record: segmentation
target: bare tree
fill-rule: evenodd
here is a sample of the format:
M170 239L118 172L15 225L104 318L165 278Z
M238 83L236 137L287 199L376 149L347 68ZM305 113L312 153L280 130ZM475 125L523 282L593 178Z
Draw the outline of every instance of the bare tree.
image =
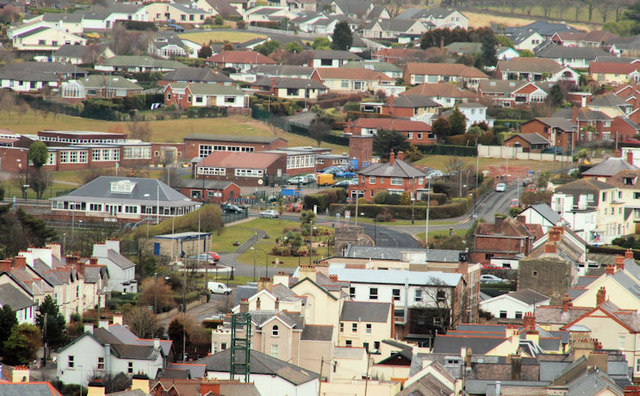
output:
M135 121L127 125L127 127L129 134L129 138L142 140L143 141L149 141L152 133L152 128L148 122L142 123L138 121Z
M454 328L461 322L466 320L467 302L464 293L458 293L457 289L446 284L440 279L432 277L429 281L429 285L422 288L421 296L423 303L423 310L426 315L427 323L431 323L426 327L431 327L432 334L445 332L449 329Z
M142 306L154 306L156 311L165 307L175 305L175 301L173 300L171 288L163 278L150 277L143 280L141 287L142 289L142 294L140 295L139 302Z
M164 331L163 327L159 323L156 315L146 307L139 306L135 306L126 311L124 317L124 321L132 332L141 338L155 338L161 336Z

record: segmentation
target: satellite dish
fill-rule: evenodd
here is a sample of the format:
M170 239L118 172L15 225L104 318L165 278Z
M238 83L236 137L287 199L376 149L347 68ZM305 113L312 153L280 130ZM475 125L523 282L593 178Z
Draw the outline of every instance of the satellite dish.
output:
M259 181L258 179L258 184L262 185L264 182L261 178Z

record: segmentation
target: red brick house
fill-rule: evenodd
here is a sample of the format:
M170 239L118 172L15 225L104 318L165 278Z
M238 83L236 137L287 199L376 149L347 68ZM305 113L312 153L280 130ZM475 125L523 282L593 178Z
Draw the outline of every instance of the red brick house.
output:
M169 106L174 105L183 109L193 106L196 107L223 107L227 108L230 114L232 109L240 109L247 108L249 95L234 86L230 86L217 84L199 83L178 83L170 83L165 86L163 91L164 99L164 105Z
M533 246L533 242L544 235L541 225L537 224L525 224L525 216L520 216L516 219L496 216L494 224L486 223L482 223L478 225L474 233L474 247L470 255L470 262L486 264L490 263L491 259L495 257L506 258L524 257L528 256L531 251Z
M273 182L282 180L285 176L287 163L286 154L257 152L227 152L215 151L200 161L194 166L193 177L222 181L231 181L241 186L257 186L268 185Z
M576 142L600 140L615 140L615 134L611 125L613 119L603 112L599 111L595 111L588 108L580 108L575 107L569 108L561 109L552 114L552 117L558 117L572 121L577 127ZM591 126L595 128L595 132L590 134L587 127Z
M618 141L621 141L632 138L637 134L640 133L640 126L635 122L626 117L618 116L612 120L611 125L612 130L615 131L616 137L612 137Z
M537 134L548 140L551 146L562 147L565 151L570 149L575 143L577 127L574 123L564 118L556 117L539 117L526 122L521 125L521 134Z
M542 83L535 83L524 80L520 81L502 80L485 80L480 82L478 89L479 96L491 99L494 104L503 107L527 106L533 103L540 103L544 102L548 95L547 91L542 88Z
M395 153L391 152L388 163L377 163L358 171L359 185L349 187L350 196L362 196L369 201L372 201L376 194L381 191L387 191L393 194L401 194L406 191L411 195L418 198L423 194L427 192L426 187L426 174L404 161L404 157L403 152L399 152L396 159Z
M522 133L504 140L503 145L506 147L521 147L524 152L540 152L550 146L549 142L546 138L541 135L537 133L528 134L526 133Z
M480 81L488 79L487 75L481 71L473 67L462 64L436 63L408 62L405 67L403 76L405 83L412 85L424 83L434 83L443 82L447 83L454 82L473 88L477 87Z
M384 115L389 115L395 117L410 118L415 117L436 115L443 106L428 96L420 95L408 95L404 94L397 97L391 96L381 108L380 113Z
M386 62L398 65L402 65L408 62L417 62L425 60L429 57L426 51L420 49L398 48L383 48L372 54L372 59L379 60L382 62Z
M361 135L359 136L353 136L349 137L349 158L356 160L356 168L361 169L365 168L371 165L372 161L373 151L373 136L369 135Z
M418 145L427 145L436 144L437 140L435 136L431 132L431 126L422 121L418 121L390 118L361 118L348 122L343 132L354 136L363 135L374 135L381 130L390 130L399 132L406 136L408 143Z
M241 188L236 183L229 181L207 180L202 178L198 179L180 179L175 187L179 192L195 201L210 203L223 203L241 197Z
M201 134L196 133L189 135L184 138L185 152L185 158L190 160L197 157L204 158L217 151L242 152L255 152L271 150L287 147L288 141L282 138L278 137L244 136Z

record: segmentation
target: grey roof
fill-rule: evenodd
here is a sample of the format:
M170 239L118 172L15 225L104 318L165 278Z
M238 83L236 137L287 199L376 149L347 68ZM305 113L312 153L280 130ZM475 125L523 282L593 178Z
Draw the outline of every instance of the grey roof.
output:
M297 386L317 379L318 375L313 372L251 349L250 352L250 374L255 376L259 374L277 376ZM227 349L212 355L208 356L195 362L206 364L206 370L212 372L229 372L230 368L230 357L231 349ZM245 351L236 351L235 357L240 361L244 361L245 355Z
M268 76L260 79L255 82L254 85L262 87L287 88L294 88L303 89L307 88L312 89L329 89L319 81L310 79L293 78L279 77L268 77Z
M107 344L111 344L111 352L116 356L122 359L151 360L156 360L158 352L153 347L153 346L133 344L124 344L120 339L116 337L107 330L103 328L98 328L93 330L93 334L85 333L84 336L89 336L93 338L103 345ZM75 340L83 338L82 336Z
M101 89L106 88L110 89L139 90L141 91L144 88L123 77L119 76L92 75L76 80L86 88L94 88Z
M429 8L411 8L407 9L400 13L395 17L398 19L409 19L432 18L441 19L446 17L457 10L453 9L449 9L434 7Z
M599 56L606 56L608 53L597 47L568 47L556 45L550 45L545 48L535 55L541 58L560 59L585 59L589 61L594 61Z
M62 45L54 54L55 57L60 57L83 58L88 52L93 50L94 48L99 50L100 53L108 47L104 45L69 45Z
M442 107L441 105L429 97L422 95L401 95L394 98L393 107L404 108L429 107ZM387 104L389 105L391 101L387 100Z
M596 276L579 276L577 280L575 287L586 287L599 278ZM625 262L625 269L627 269L627 265Z
M544 144L549 144L549 141L538 133L521 133L513 137L518 136L525 140L526 141L531 144L537 145Z
M396 158L392 166L389 162L383 163L379 163L373 164L359 171L358 174L365 176L394 177L406 178L425 177L426 174L404 161Z
M590 106L600 106L611 107L628 105L624 99L617 95L613 94L608 94L606 95L601 95L597 96L590 101Z
M147 178L132 178L112 176L99 176L99 177L82 186L68 194L60 197L50 198L54 201L63 201L71 199L96 200L107 202L134 203L152 205L158 202L162 205L170 204L173 206L189 206L194 204L190 199L170 187L160 180ZM130 181L136 184L131 193L126 193L112 192L110 183L122 181Z
M363 60L359 55L352 53L348 51L336 50L313 50L311 53L313 59L329 59L352 60Z
M195 379L204 378L206 374L206 364L186 363L169 363L168 368L172 369L185 370L189 371L191 378Z
M333 326L329 325L312 325L308 324L304 326L303 331L301 336L301 340L327 341L331 341L333 333Z
M386 19L374 21L372 23L369 27L373 27L376 23L385 31L394 32L398 32L403 33L410 29L418 21L414 20L394 18L395 19Z
M7 284L0 285L0 306L10 306L13 311L17 311L33 306L37 305L32 299L24 295L24 293L19 290L11 284L7 283Z
M640 170L639 168L632 164L628 163L625 159L616 157L611 157L606 160L594 166L588 170L582 173L582 176L612 176L623 170L632 170L636 171Z
M280 137L262 136L252 136L230 135L204 134L199 133L195 133L184 137L184 140L194 140L217 141L237 142L250 143L272 143L278 140L287 140Z
M164 74L162 79L167 81L190 82L218 82L231 83L234 81L227 76L221 73L215 72L211 68L184 67Z
M263 310L259 311L251 311L251 321L255 323L257 327L262 327L266 322L270 321L273 317L277 317L285 323L291 327L296 327L297 323L296 319L293 316L296 314L291 314L278 311L270 311Z
M343 65L342 67L347 68L368 68L376 71L385 73L386 72L392 72L401 73L402 69L396 65L391 63L385 62L373 62L361 60L362 61L351 61Z
M538 303L545 300L550 299L550 297L544 295L534 290L528 288L516 291L512 291L508 293L509 296L523 302L527 304L533 304Z
M475 356L476 355L483 355L502 343L506 341L506 337L485 337L459 336L437 335L434 342L433 353L450 353L459 355L461 348L464 347L471 348Z
M76 74L83 75L87 73L84 70L68 63L54 62L24 62L18 63L10 64L0 69L0 79L9 79L31 81L59 81L61 75L71 75Z
M4 396L57 396L61 394L48 382L42 383L0 383L0 394Z
M408 271L404 270L384 271L361 269L340 268L333 266L329 266L329 275L337 275L339 280L355 283L399 284L403 285L408 281L410 285L416 285L425 286L438 285L444 287L456 287L460 281L462 275L458 273L448 273L437 271ZM297 276L298 268L293 276Z
M624 392L606 373L596 370L594 370L585 375L579 377L570 383L568 385L568 391L567 396L576 396L595 395L600 394L606 389L610 390L612 393L623 396Z
M568 132L570 131L574 131L578 128L571 120L564 117L538 117L536 119L552 127L556 127Z
M290 65L267 65L256 65L251 68L246 74L254 73L257 75L280 76L296 76L305 75L309 77L313 74L314 69L313 67Z
M104 59L102 64L107 66L122 67L148 67L170 69L177 69L187 67L186 65L174 60L159 59L148 56L122 55L118 55L111 58Z
M160 377L160 379L189 379L190 377L190 372L187 370L181 369L165 368Z
M639 285L623 271L617 271L612 277L624 288L628 290L631 294L637 297L640 297L640 285Z
M555 211L546 203L536 203L528 207L533 210L534 210L551 223L555 225L562 221L562 217Z
M84 275L84 279L85 283L96 283L100 280L101 274L104 269L104 267L92 266L88 266L83 270L85 271Z
M589 108L580 108L578 111L577 119L581 121L598 120L609 121L612 119L605 112L593 110ZM552 114L552 117L562 117L571 120L572 118L572 108L564 108L558 110Z
M247 94L243 91L234 86L229 86L217 84L197 83L193 83L189 85L189 87L192 93L196 95L230 95L243 96Z
M428 261L441 262L447 262L458 263L460 259L460 254L462 251L455 250L435 249L418 249L404 248L360 246L350 245L343 257L356 258L383 259L394 260L401 260L405 257L407 257L407 253L424 253L426 256Z
M389 312L391 308L391 303L370 302L352 301L345 301L343 305L340 317L340 321L372 322L385 323L389 318Z
M554 35L552 34L563 32L578 32L580 31L566 24L562 23L556 23L550 22L543 20L538 20L529 24L518 27L507 27L505 30L505 34L508 36L514 33L519 31L523 31L536 32L544 36L550 37ZM493 29L496 30L496 26L492 26Z

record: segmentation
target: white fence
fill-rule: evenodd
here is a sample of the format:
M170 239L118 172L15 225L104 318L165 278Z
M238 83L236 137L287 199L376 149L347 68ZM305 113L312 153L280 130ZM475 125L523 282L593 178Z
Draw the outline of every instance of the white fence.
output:
M478 145L478 156L482 157L510 159L531 160L549 161L568 162L572 161L572 157L567 155L561 155L550 153L541 153L523 152L522 147L489 146L482 145Z

